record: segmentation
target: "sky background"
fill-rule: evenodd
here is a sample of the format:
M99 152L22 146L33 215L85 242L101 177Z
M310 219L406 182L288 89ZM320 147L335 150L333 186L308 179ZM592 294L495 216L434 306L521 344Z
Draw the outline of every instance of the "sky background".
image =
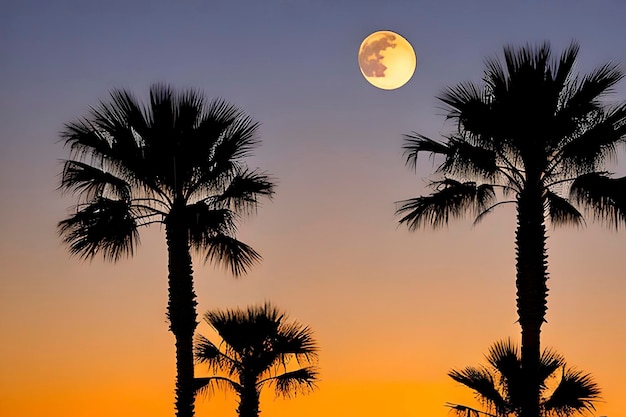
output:
M507 337L519 340L515 306L514 209L504 206L474 228L470 219L451 223L447 230L410 232L397 225L394 202L423 194L433 164L423 159L415 173L404 166L401 135L414 131L436 138L452 129L435 97L444 87L468 80L480 82L485 58L500 55L503 46L550 41L557 54L574 39L581 45L577 71L584 73L609 61L626 62L626 3L619 1L277 1L48 1L12 0L0 2L0 349L0 415L11 417L169 416L173 414L174 341L167 324L166 250L163 229L144 229L136 256L111 265L99 259L84 263L70 257L57 236L56 226L75 201L57 191L61 161L68 153L57 140L64 124L87 114L113 88L128 88L144 100L152 83L165 81L178 89L196 88L234 103L260 122L262 144L248 163L271 173L278 181L277 195L241 226L240 238L260 252L265 260L238 281L221 270L195 262L195 279L200 315L208 309L242 307L270 300L297 320L312 327L320 346L321 384L314 394L285 401L268 393L262 397L262 416L364 416L430 417L447 415L446 401L476 405L470 392L445 376L450 369L479 364L491 343ZM549 229L549 308L541 342L562 352L570 364L593 374L604 392L597 415L625 415L626 283L624 268L626 232L617 233L590 222L587 228ZM356 55L363 38L377 30L395 30L414 45L418 67L411 81L398 90L384 91L370 86L360 74ZM197 415L235 416L235 398L220 393L212 400L199 400ZM621 83L607 101L626 100L626 82ZM610 170L626 176L626 154Z

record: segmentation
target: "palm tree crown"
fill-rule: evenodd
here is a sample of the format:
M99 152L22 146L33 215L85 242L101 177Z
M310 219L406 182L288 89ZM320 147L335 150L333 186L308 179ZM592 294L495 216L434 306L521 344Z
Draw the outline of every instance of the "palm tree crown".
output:
M624 76L616 64L606 64L581 77L572 73L580 47L573 42L557 60L553 59L549 43L538 47L504 48L504 62L494 59L487 61L483 85L465 83L446 89L439 99L446 105L449 118L457 122L457 130L444 141L436 141L414 132L406 136L405 149L408 164L414 167L421 152L443 157L435 172L441 177L432 182L433 193L401 202L397 212L402 215L400 221L412 230L425 226L442 227L451 219L473 214L477 222L499 205L513 203L517 210L516 253L517 308L522 334L521 354L526 397L522 417L539 417L539 389L540 331L547 309L547 284L546 219L554 225L583 224L583 215L576 206L586 209L595 218L617 228L626 221L626 178L613 178L605 172L605 161L616 158L618 146L624 143L626 132L626 104L607 106L601 101Z
M496 206L505 203L519 203L519 198L530 185L539 187L547 216L554 225L583 222L582 214L572 205L572 201L581 203L599 218L617 227L626 220L626 196L622 193L626 178L611 179L604 170L604 161L616 159L617 145L624 142L626 131L626 104L608 107L600 101L625 76L616 65L608 64L583 77L577 77L572 73L579 49L578 44L573 44L563 52L558 62L553 62L550 46L544 43L540 48L504 48L504 64L496 59L487 61L483 87L468 82L446 89L440 99L447 106L449 118L457 121L458 132L446 138L445 142L435 141L415 132L406 136L404 148L408 164L415 168L419 153L430 153L444 157L436 172L444 177L432 183L435 193L401 202L398 213L403 215L399 222L408 224L410 229L431 225L436 227L445 225L450 219L474 213L478 222ZM505 200L497 202L495 189L501 189ZM570 190L570 198L563 197L568 185Z
M240 417L256 417L259 413L259 397L263 386L273 386L277 395L288 397L299 392L305 393L315 388L318 373L316 367L311 365L317 358L317 348L311 329L296 322L287 322L287 316L269 303L260 306L250 307L245 310L208 311L203 318L218 334L222 340L217 346L206 337L199 335L196 344L196 361L207 365L213 376L202 378L196 378L198 390L207 394L217 387L234 391L240 398L239 406L237 410ZM289 365L294 359L297 366Z
M110 260L117 260L123 255L132 255L134 248L139 241L138 228L154 223L166 223L173 212L179 209L186 225L190 245L205 254L206 260L225 263L237 276L260 257L254 250L233 238L239 214L257 207L259 196L271 196L274 186L264 173L248 169L243 161L259 143L256 137L258 124L234 106L218 99L208 103L200 92L188 91L176 95L169 86L155 85L150 89L150 104L144 107L126 90L114 90L111 94L112 101L91 110L91 117L68 124L62 135L71 152L71 158L65 161L60 189L79 194L77 210L69 219L60 222L60 231L72 254L88 259L99 254Z
M493 345L486 356L489 366L473 367L469 366L461 370L453 370L448 373L451 378L473 390L480 401L499 417L518 416L522 408L523 391L520 350L508 340L498 342ZM568 368L563 356L551 350L544 350L541 355L539 368L541 400L540 404L541 416L561 417L587 413L595 410L594 402L599 400L600 390L590 374L585 374L573 368ZM465 411L469 407L457 406L459 410Z
M165 226L168 254L169 290L168 315L171 330L176 338L177 371L176 408L178 417L191 417L193 413L193 338L197 318L191 255L192 248L204 255L205 260L223 264L236 275L244 274L261 257L252 248L235 238L239 216L257 208L260 196L272 196L274 185L265 173L247 168L244 160L259 143L256 137L258 124L234 106L218 99L208 102L201 93L192 90L176 93L166 85L153 85L150 90L150 103L143 106L126 90L113 90L110 101L91 109L90 116L68 124L61 135L70 150L70 158L65 161L61 177L61 190L77 194L78 200L74 213L59 223L59 231L70 252L84 259L101 255L108 260L117 261L122 255L132 255L139 241L139 228L159 222Z

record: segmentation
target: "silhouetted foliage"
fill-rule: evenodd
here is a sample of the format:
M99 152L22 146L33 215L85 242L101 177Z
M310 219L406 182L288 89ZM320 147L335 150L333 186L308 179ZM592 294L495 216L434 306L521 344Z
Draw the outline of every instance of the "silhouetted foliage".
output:
M199 393L209 394L216 389L231 390L239 396L238 416L243 417L257 417L259 413L259 401L261 390L266 386L272 386L277 395L289 397L299 392L306 393L314 389L318 374L316 366L311 365L317 358L317 348L311 329L296 322L288 322L286 315L270 304L260 306L224 311L219 310L206 312L204 320L218 333L222 340L217 345L201 334L196 341L196 362L207 365L212 376L196 379L196 386Z
M498 417L519 416L522 412L525 388L523 382L522 363L519 349L508 340L498 342L493 345L486 356L488 366L469 367L459 370L453 370L448 373L451 378L473 390L480 402L488 408L486 414L494 413ZM578 414L583 415L595 410L594 403L599 400L600 390L590 374L585 374L567 366L563 356L551 350L545 350L541 353L538 371L540 385L540 415L544 417L565 417ZM469 409L478 414L475 410L465 406L455 405L454 409L462 416Z
M89 116L66 125L62 137L70 151L70 158L65 161L61 177L61 190L77 195L78 202L73 213L59 224L59 231L71 254L88 260L101 254L107 260L117 261L120 257L132 255L139 241L139 228L155 223L165 225L168 253L169 289L168 316L171 330L176 338L177 365L176 408L178 417L193 416L194 387L193 372L193 336L197 321L191 254L192 248L204 256L205 260L225 265L235 276L243 275L260 257L258 253L235 237L240 216L255 210L261 197L272 196L274 185L265 173L249 169L244 161L259 143L256 137L258 124L234 106L220 99L207 102L201 93L191 90L176 93L167 85L153 85L150 90L149 104L141 104L127 90L113 90L109 101L92 108Z
M608 225L618 228L626 223L626 178L613 179L605 171L605 161L615 159L618 145L624 143L626 132L626 104L606 105L601 100L624 76L616 64L606 64L582 76L576 76L574 69L579 47L574 42L554 61L549 43L536 47L504 48L504 61L493 59L487 60L482 86L467 82L445 90L439 98L445 105L450 119L456 122L457 131L439 142L416 133L406 135L404 148L408 166L415 167L420 154L425 153L442 158L435 172L439 177L432 182L434 193L400 202L397 212L411 231L424 226L442 227L451 219L472 215L477 223L497 206L512 203L517 207L516 260L517 309L522 332L522 360L524 396L522 417L539 417L540 330L547 310L547 262L545 221L549 220L554 226L584 224L583 215L574 203Z

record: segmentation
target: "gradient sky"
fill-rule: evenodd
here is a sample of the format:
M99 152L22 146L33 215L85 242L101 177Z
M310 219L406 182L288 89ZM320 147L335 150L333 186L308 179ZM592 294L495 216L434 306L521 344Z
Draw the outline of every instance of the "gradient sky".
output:
M608 61L626 62L626 3L619 1L289 1L78 1L7 0L0 3L0 334L0 415L14 417L172 416L175 347L165 317L167 300L165 240L158 227L143 231L142 244L135 257L112 265L98 259L86 264L70 258L56 234L56 223L66 216L73 200L56 192L64 151L57 137L64 124L84 114L113 88L127 88L143 99L153 82L167 82L180 89L192 87L229 100L261 122L262 144L249 164L269 171L278 181L277 195L242 225L240 237L264 255L264 262L238 281L221 270L195 263L195 278L200 314L210 308L242 307L269 300L314 329L320 347L321 382L317 393L287 401L263 395L262 416L363 416L433 417L447 415L446 401L474 404L471 393L445 376L451 368L479 364L490 343L506 337L519 338L515 307L514 266L514 210L504 207L473 228L470 220L454 222L446 230L411 233L397 225L393 202L423 194L432 165L425 160L414 174L403 165L402 135L413 130L436 137L451 130L435 97L446 85L480 80L485 58L500 54L503 46L550 41L556 53L575 39L582 45L577 70L584 73ZM549 229L549 310L541 341L564 354L570 364L593 374L604 392L597 414L617 417L625 413L626 335L625 232L615 233L591 222L585 229ZM400 90L384 91L370 86L360 74L356 55L362 39L373 31L395 30L411 42L419 60L414 78ZM212 400L200 400L198 415L235 416L235 398L219 394ZM626 100L626 82L622 82L608 101ZM626 176L625 154L611 170Z

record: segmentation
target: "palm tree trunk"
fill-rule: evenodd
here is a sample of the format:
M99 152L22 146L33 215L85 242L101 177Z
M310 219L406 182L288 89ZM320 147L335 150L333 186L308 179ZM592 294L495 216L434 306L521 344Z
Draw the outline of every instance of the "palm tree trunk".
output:
M175 203L166 221L166 235L168 251L168 282L169 286L168 315L171 332L175 335L177 379L175 395L176 399L175 405L177 417L193 417L195 396L194 387L193 337L197 322L195 294L193 288L193 273L187 227L184 216L184 205Z
M252 375L242 375L241 380L242 390L240 394L240 402L237 411L239 417L258 417L259 413L260 398L260 394L256 386L256 378Z
M529 180L526 187L520 195L518 201L517 210L516 251L517 255L516 264L517 309L522 333L521 356L523 385L521 402L522 406L520 417L540 417L540 383L538 373L540 358L540 333L547 309L547 274L546 233L544 221L544 200L539 180L534 181Z

